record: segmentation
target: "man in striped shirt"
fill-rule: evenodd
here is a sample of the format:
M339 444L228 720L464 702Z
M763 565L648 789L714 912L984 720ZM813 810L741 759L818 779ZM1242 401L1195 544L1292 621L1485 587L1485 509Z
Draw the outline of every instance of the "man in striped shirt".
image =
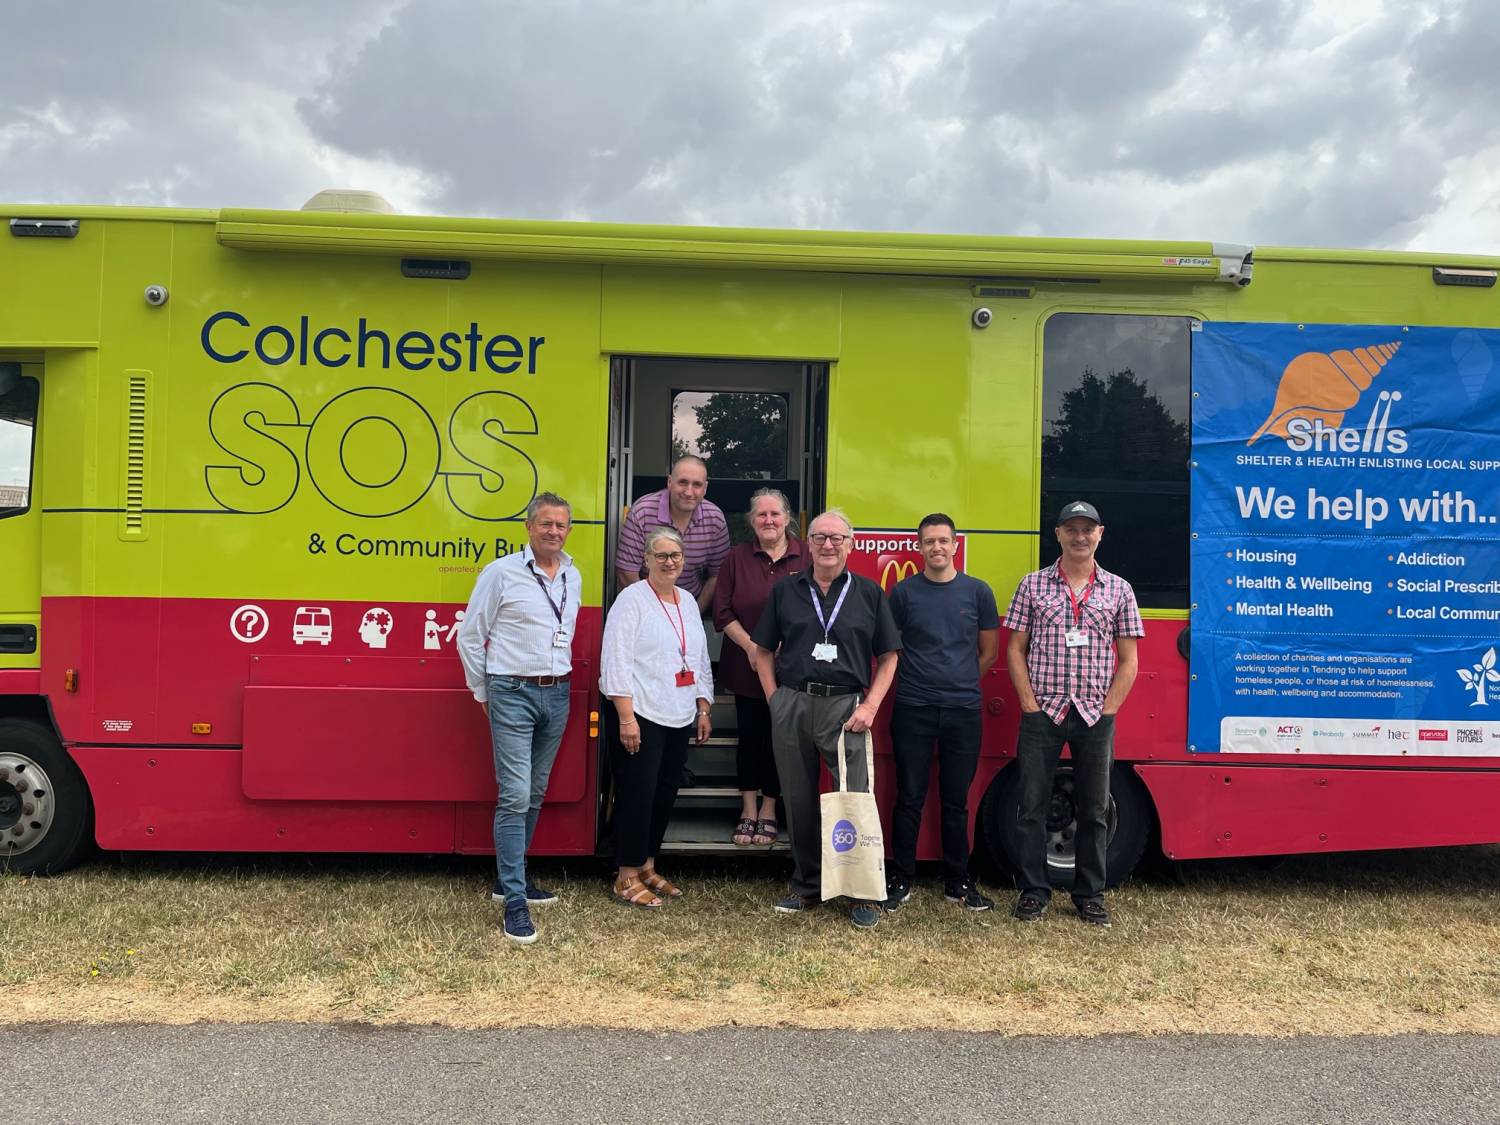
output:
M694 596L702 612L707 612L712 603L719 569L730 548L728 526L721 508L705 499L708 480L706 462L690 454L673 463L666 488L638 498L621 524L615 565L621 589L644 577L644 550L647 533L660 526L674 527L683 539L685 559L676 584Z
M1055 529L1062 553L1056 564L1023 577L1003 622L1011 630L1006 660L1022 711L1017 747L1020 795L1017 823L1020 895L1012 913L1023 922L1039 921L1051 896L1045 837L1047 814L1062 745L1071 750L1076 817L1074 903L1081 921L1107 927L1111 922L1103 900L1115 715L1130 691L1137 674L1137 639L1145 633L1130 583L1098 566L1094 557L1104 530L1097 509L1086 501L1076 501L1063 507Z

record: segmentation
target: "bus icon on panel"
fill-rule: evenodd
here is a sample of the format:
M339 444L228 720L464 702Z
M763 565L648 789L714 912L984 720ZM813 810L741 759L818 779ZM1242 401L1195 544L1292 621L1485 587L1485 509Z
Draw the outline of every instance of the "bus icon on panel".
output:
M315 643L325 646L330 644L332 636L332 616L329 608L319 607L298 607L295 612L292 635L294 643L299 646L305 643Z

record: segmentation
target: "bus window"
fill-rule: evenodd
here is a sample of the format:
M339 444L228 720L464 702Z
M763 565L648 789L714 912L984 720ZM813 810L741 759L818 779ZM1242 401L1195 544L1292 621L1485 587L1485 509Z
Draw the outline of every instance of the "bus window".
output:
M704 458L711 478L768 481L786 479L789 415L787 398L784 394L738 391L679 391L673 396L671 462L688 453Z
M1069 500L1086 499L1098 506L1107 531L1097 553L1100 565L1132 582L1141 608L1187 609L1189 568L1188 495L1191 317L1062 312L1049 318L1044 328L1041 475L1041 565L1054 561L1059 553L1053 529L1057 513Z
M32 472L33 442L39 397L39 384L36 379L20 376L17 365L0 364L0 518L21 514L29 510Z

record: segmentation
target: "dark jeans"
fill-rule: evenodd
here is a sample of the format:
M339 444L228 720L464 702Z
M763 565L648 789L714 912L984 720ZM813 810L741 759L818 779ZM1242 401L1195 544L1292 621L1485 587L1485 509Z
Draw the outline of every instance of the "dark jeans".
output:
M1074 902L1102 901L1106 874L1110 777L1113 752L1114 716L1103 716L1090 728L1071 706L1061 724L1055 723L1044 712L1022 713L1017 749L1020 795L1017 821L1020 888L1050 899L1051 889L1047 867L1046 824L1055 775L1064 742L1071 751L1076 816Z
M659 850L675 803L688 751L692 726L671 729L637 715L641 737L640 749L633 755L626 752L617 739L613 742L611 760L615 781L613 824L616 865L622 867L639 867Z
M820 795L820 765L824 763L837 778L839 734L860 699L855 695L816 697L783 685L776 690L770 702L776 756L793 859L791 889L795 894L816 899L822 896L821 863L822 853ZM848 787L852 791L872 790L872 779L866 778L866 734L850 733L844 738Z
M736 763L738 788L742 791L759 791L764 797L772 799L780 797L781 790L772 747L772 725L769 706L764 698L753 698L735 694L735 699L738 745Z
M970 850L967 796L977 768L982 732L982 716L979 709L895 704L891 732L897 785L890 873L910 881L915 877L917 838L928 791L934 747L937 755L945 887L954 887L967 881Z

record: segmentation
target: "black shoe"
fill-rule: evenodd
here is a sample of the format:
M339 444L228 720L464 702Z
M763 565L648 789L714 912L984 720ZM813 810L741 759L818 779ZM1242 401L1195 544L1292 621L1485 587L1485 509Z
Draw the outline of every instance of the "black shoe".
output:
M892 876L887 879L887 893L883 908L888 911L896 911L903 904L909 901L912 893L910 881L898 876Z
M874 929L880 921L881 909L877 903L860 901L852 904L850 915L851 924L856 928L865 929Z
M994 901L980 892L972 880L967 880L963 883L945 887L945 900L959 904L971 911L978 912L991 911L994 907Z
M817 897L792 894L774 902L773 909L776 913L787 914L802 913L813 909L820 905L820 901Z
M1102 902L1092 900L1075 904L1079 919L1085 923L1106 928L1111 927L1111 919L1108 911Z
M1032 923L1040 921L1047 907L1047 901L1039 895L1033 892L1026 892L1021 894L1012 912L1014 917L1024 923Z

